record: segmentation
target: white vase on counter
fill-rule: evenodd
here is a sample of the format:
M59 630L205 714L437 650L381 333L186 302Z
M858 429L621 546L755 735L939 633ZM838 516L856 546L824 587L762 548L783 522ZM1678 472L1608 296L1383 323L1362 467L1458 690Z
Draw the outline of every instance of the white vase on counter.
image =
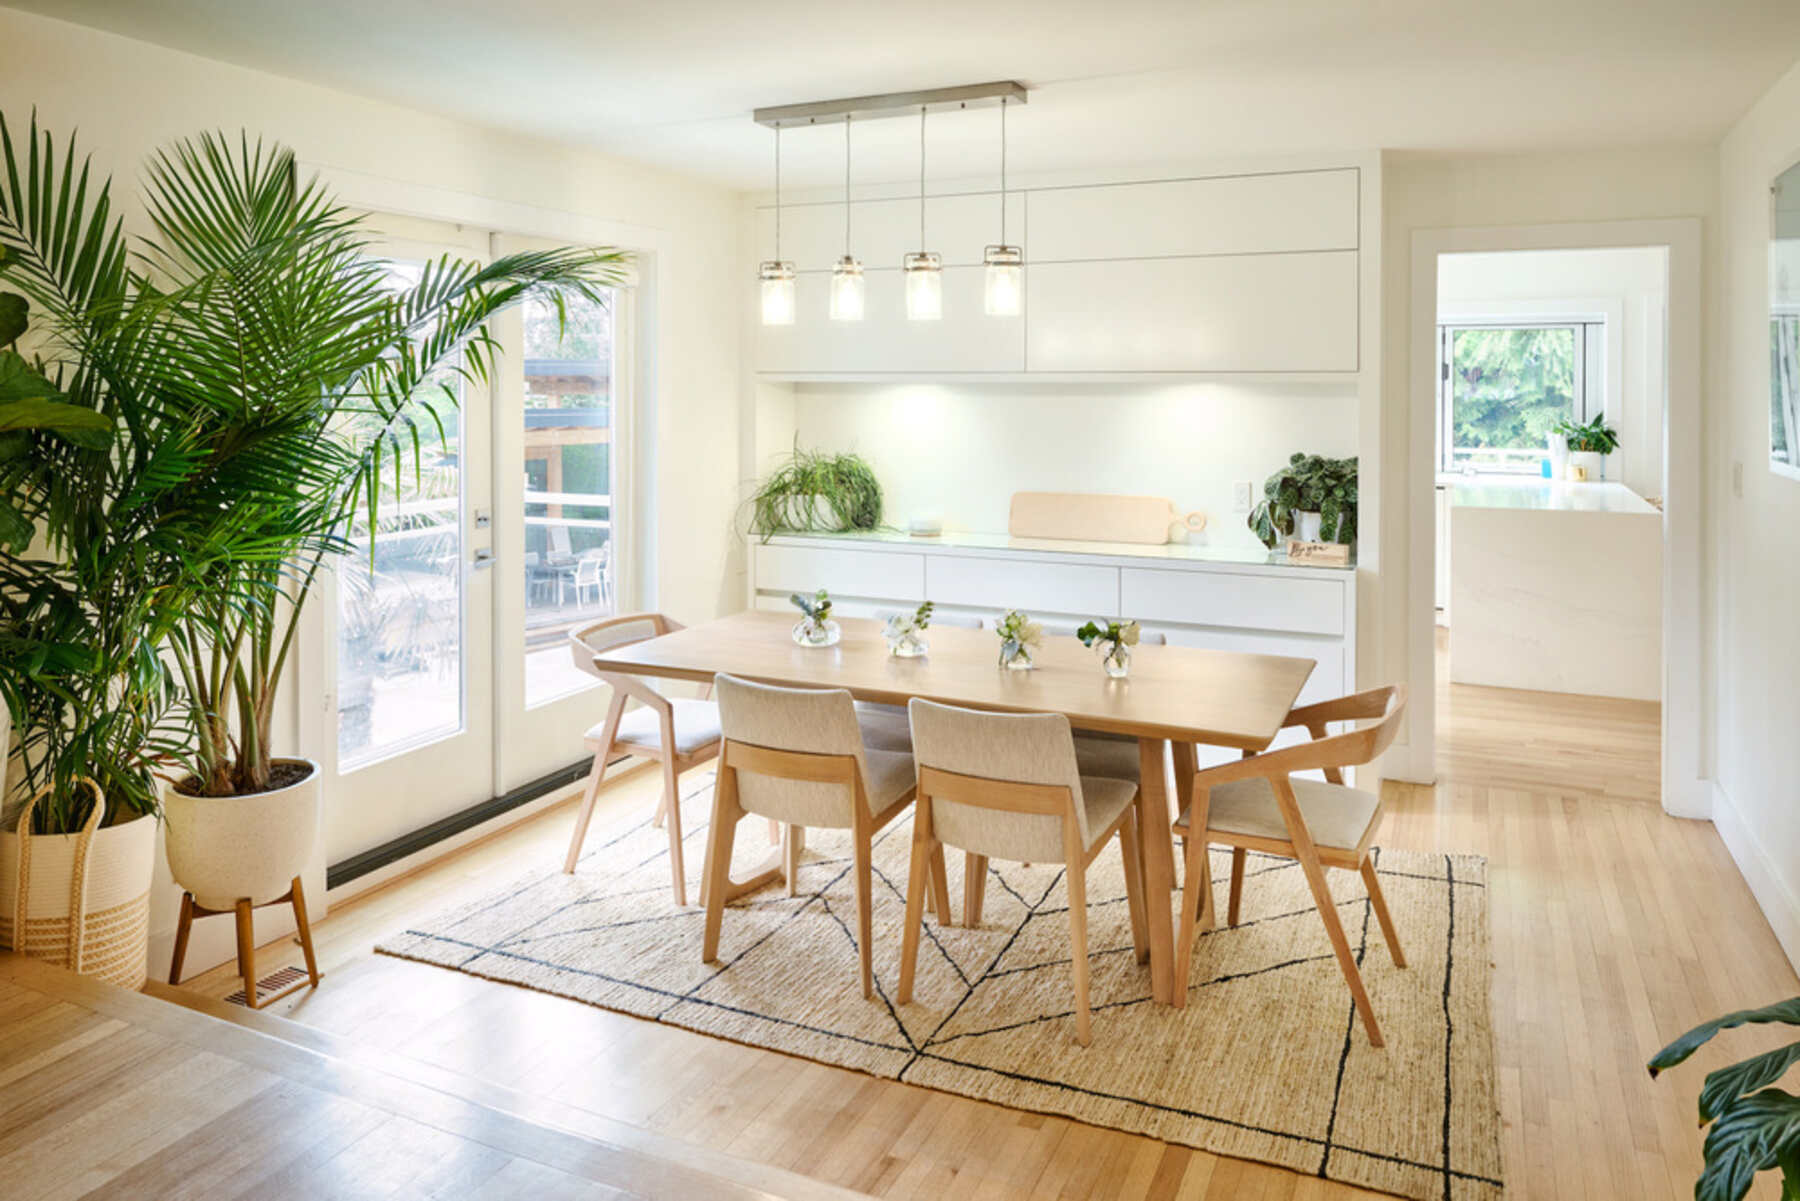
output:
M1598 452L1584 451L1570 451L1568 478L1572 480L1579 478L1589 482L1598 482L1604 479L1606 455Z

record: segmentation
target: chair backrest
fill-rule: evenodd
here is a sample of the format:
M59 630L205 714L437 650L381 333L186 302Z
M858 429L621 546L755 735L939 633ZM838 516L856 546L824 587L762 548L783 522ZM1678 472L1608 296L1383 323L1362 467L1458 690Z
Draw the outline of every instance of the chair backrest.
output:
M909 703L914 758L923 781L941 772L965 781L940 780L936 789L921 788L921 794L929 793L934 834L944 843L981 854L1035 862L1065 862L1064 819L1072 815L1084 849L1091 839L1070 724L1063 714L1000 714L945 705L914 697ZM1055 798L1042 804L1023 801L1025 795L1040 795L1051 789ZM1035 793L1007 787L1016 785L1036 786Z
M524 556L524 564L529 569L537 567L540 560L540 556L538 552L525 552Z
M572 547L570 529L567 525L555 524L547 527L547 536L550 556L565 558L572 556Z
M858 799L872 812L862 735L851 693L841 689L798 689L764 685L722 673L714 681L724 745L720 756L726 769L735 771L739 804L748 812L805 827L846 828L854 825L853 808Z
M659 613L639 613L613 616L589 624L569 632L571 656L575 665L586 673L609 682L615 682L613 673L602 672L593 663L594 656L609 650L657 637L682 627Z
M1365 765L1383 753L1395 739L1409 698L1405 684L1393 684L1295 710L1288 724L1305 724L1313 735L1313 741L1264 753L1246 762L1264 764L1268 775L1291 773L1321 768L1331 782L1342 783L1341 768ZM1328 723L1343 721L1370 721L1374 722L1340 734L1327 734Z
M605 565L603 558L596 554L585 554L576 564L575 581L577 585L594 585L600 583Z
M1045 635L1075 637L1078 627L1068 623L1047 622L1041 624ZM1163 632L1140 631L1140 645L1166 645L1167 637Z

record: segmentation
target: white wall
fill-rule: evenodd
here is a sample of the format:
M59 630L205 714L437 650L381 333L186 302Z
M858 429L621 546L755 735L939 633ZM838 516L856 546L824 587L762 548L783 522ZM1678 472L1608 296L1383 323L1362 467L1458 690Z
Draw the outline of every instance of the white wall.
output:
M1258 384L1197 382L1174 384L802 384L793 389L793 422L801 447L857 451L870 461L884 487L888 523L903 525L910 516L936 515L952 530L1006 531L1011 494L1017 491L1106 492L1166 496L1182 510L1203 509L1209 517L1207 529L1187 540L1222 546L1260 546L1233 507L1232 481L1251 481L1259 499L1263 480L1297 450L1334 456L1357 454L1357 401L1354 383Z
M1622 440L1620 449L1612 458L1609 473L1643 497L1661 496L1667 255L1664 248L1611 249L1472 253L1440 256L1438 267L1438 310L1440 321L1500 318L1604 317L1607 324L1605 367L1606 415Z
M75 129L99 172L115 176L114 198L130 226L141 219L134 176L149 151L174 139L208 129L249 132L289 144L302 161L344 178L392 182L398 190L435 191L446 198L472 198L656 230L659 249L646 318L656 323L658 362L643 365L653 403L645 452L654 465L654 543L644 550L653 571L653 602L685 621L703 620L740 605L741 546L730 530L736 492L739 367L738 198L726 190L588 152L462 123L0 7L0 106L19 139L35 107L42 125L62 138ZM165 883L153 899L153 953L161 958L178 898ZM195 970L226 956L206 923L189 958ZM280 750L299 753L291 704ZM279 913L268 911L265 934L279 933Z
M1719 550L1720 638L1717 793L1713 813L1722 835L1795 965L1800 966L1800 738L1800 621L1795 612L1800 593L1800 482L1768 470L1770 397L1768 327L1769 186L1776 175L1800 159L1800 64L1796 64L1731 131L1720 149L1720 253L1714 278L1712 408L1709 430L1716 437L1712 529ZM1732 488L1732 472L1742 468L1742 494Z

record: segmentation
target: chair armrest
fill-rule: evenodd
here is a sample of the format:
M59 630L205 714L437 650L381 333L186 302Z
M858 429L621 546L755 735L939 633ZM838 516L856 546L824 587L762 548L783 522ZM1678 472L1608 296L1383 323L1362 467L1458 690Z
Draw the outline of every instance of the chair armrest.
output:
M1372 690L1292 709L1283 724L1283 728L1305 726L1317 737L1322 737L1325 725L1330 722L1378 718L1385 715L1389 690L1384 688Z

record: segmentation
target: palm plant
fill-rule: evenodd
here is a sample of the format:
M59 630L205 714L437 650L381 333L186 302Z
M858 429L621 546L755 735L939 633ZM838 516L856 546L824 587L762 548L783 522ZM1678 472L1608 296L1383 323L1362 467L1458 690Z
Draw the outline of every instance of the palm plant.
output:
M89 202L86 163L77 164L72 145L58 167L47 136L40 157L36 125L25 169L0 125L11 191L0 203L0 243L17 252L21 287L45 313L57 366L83 388L63 387L73 400L118 420L106 450L86 450L34 435L23 468L0 472L0 498L26 528L37 527L57 566L130 547L148 646L163 635L181 694L181 728L157 735L162 773L208 797L266 791L272 782L271 731L276 690L294 651L300 613L330 558L352 549L358 523L373 536L380 504L400 488L456 391L432 386L446 378L487 379L499 350L486 325L498 311L541 294L561 313L569 296L606 304L606 289L623 281L627 255L610 249L564 249L507 256L485 264L443 257L400 286L376 253L366 220L339 205L317 182L300 182L290 150L209 134L176 143L149 161L145 198L152 231L128 260L102 188ZM78 300L95 261L106 265L104 305Z

